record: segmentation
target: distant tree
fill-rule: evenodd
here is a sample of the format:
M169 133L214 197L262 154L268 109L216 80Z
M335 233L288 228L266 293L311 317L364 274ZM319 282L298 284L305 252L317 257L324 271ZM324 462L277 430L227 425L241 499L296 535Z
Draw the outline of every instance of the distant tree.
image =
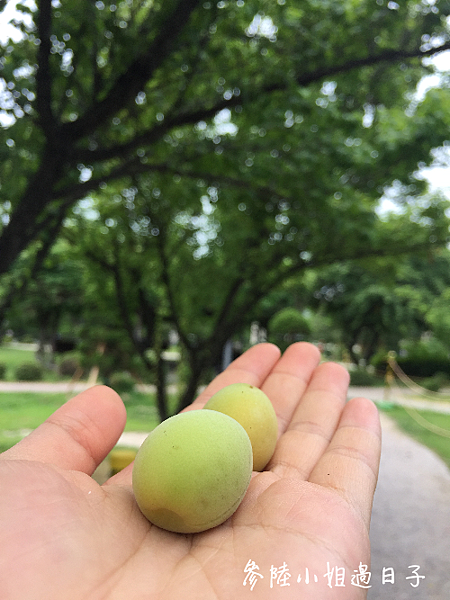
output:
M368 363L377 351L398 350L401 342L405 340L412 342L431 329L438 336L445 338L446 318L444 314L446 291L450 285L450 256L447 249L431 254L424 253L408 256L377 258L334 266L317 273L315 284L315 298L324 313L331 317L333 327L338 329L341 340L353 361L357 364L361 358ZM354 346L359 346L362 350L355 354Z
M46 345L54 345L59 336L73 339L73 333L82 312L82 296L83 265L69 256L67 245L61 239L54 247L52 252L46 257L39 272L27 282L26 293L18 289L16 297L12 297L10 302L11 307L7 314L7 319L4 325L12 329L17 335L24 334L35 337L39 342L41 353Z
M94 298L114 311L110 318L115 331L122 331L150 371L156 367L148 362L147 349L157 348L156 356L160 357L166 329L170 326L178 332L188 370L186 390L179 401L179 409L192 401L199 385L221 361L221 354L227 341L249 328L252 321L261 319L264 324L293 298L284 281L299 279L321 266L347 261L349 255L363 255L370 235L371 246L367 252L381 257L394 251L404 252L409 236L417 247L428 247L428 236L447 227L444 213L439 212L415 223L408 214L384 221L376 218L375 212L369 220L370 227L360 227L349 241L341 237L341 246L331 253L328 247L329 238L341 235L335 232L336 219L324 219L313 237L303 232L304 253L298 251L299 236L293 235L282 219L304 231L310 220L309 213L296 211L279 204L270 213L250 194L239 193L240 204L232 192L224 194L210 185L207 189L195 182L186 188L177 179L167 181L144 176L136 178L134 186L117 190L113 195L99 194L91 199L90 205L75 211L63 229L81 260L92 264L90 280L95 289ZM161 383L160 411L165 410L164 387ZM310 305L306 285L302 300L304 308ZM276 239L281 225L287 232ZM356 278L357 284L363 288L365 282Z

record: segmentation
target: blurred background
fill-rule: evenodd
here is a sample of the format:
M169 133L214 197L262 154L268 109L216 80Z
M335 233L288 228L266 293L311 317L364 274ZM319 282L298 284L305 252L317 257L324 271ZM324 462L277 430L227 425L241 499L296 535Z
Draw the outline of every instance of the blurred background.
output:
M431 447L450 465L449 439L422 426L399 406L392 406L391 376L412 394L428 389L446 404L450 395L450 265L449 240L450 92L450 3L446 0L309 0L133 1L51 0L11 2L0 1L0 446L3 450L26 434L76 391L100 381L119 391L128 407L128 432L145 432L192 401L199 389L249 346L267 339L283 348L301 339L319 345L325 358L340 361L351 371L352 386L379 388L374 397L401 427ZM449 414L421 405L423 419L449 431ZM399 380L386 366L389 351L406 378Z

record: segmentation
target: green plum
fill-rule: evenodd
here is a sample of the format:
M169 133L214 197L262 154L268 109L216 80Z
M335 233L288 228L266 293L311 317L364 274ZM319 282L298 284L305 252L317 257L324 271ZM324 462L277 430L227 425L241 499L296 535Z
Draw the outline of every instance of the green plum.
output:
M246 431L251 441L253 452L253 470L262 471L272 456L277 442L278 428L276 413L267 395L255 386L243 383L235 383L225 387L212 396L203 408L221 412L235 418Z
M246 431L235 419L215 411L193 410L170 417L155 428L144 441L137 453L133 468L132 483L134 494L140 510L151 523L169 531L181 533L196 533L212 528L222 523L235 512L244 496L250 482L252 470L252 446Z

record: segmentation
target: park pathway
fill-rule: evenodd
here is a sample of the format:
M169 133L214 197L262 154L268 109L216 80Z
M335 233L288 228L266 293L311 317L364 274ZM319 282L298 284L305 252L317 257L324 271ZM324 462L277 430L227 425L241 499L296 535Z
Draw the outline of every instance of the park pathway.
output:
M382 455L378 483L374 501L371 528L372 563L371 568L372 578L367 600L448 600L450 596L450 471L444 462L433 452L400 431L392 420L382 412L381 417L383 437ZM407 578L415 574L426 576L421 580ZM392 572L388 568L393 568L394 582L390 584ZM382 580L383 569L385 574L385 584ZM420 567L416 570L413 565Z

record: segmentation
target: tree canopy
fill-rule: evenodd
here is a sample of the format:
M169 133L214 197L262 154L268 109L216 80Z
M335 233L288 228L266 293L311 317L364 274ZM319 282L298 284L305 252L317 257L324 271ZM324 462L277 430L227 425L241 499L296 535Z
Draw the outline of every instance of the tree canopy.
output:
M90 288L103 307L115 303L113 311L139 353L150 340L161 349L160 329L169 323L176 328L191 364L191 395L202 373L215 363L227 339L258 315L264 301L288 278L301 278L308 270L371 256L381 257L442 247L448 240L447 200L426 195L426 184L417 171L432 160L431 151L447 142L450 117L447 79L420 98L415 93L418 82L435 69L427 59L450 48L450 1L406 0L400 3L384 0L303 0L137 1L40 0L35 7L17 6L25 17L16 23L23 35L19 42L8 41L0 51L0 115L4 124L0 133L0 267L4 309L42 266L51 247L61 234L75 249L76 258L88 261ZM377 212L380 198L388 186L393 190L400 212L386 219ZM374 288L363 299L369 309L384 292Z
M242 195L257 197L262 206L288 202L298 212L311 212L330 220L354 210L360 226L370 225L369 205L394 178L408 185L409 194L421 189L412 175L419 161L427 162L429 150L443 143L450 118L445 91L437 89L416 106L409 95L427 70L422 59L450 48L447 22L450 6L448 1L412 0L400 3L368 0L285 2L241 0L210 2L195 0L97 2L70 0L64 3L40 0L35 8L17 7L29 17L22 22L23 40L1 48L2 112L11 118L10 125L2 130L0 170L3 226L0 237L0 273L6 272L33 240L45 245L53 240L71 206L94 190L107 190L110 182L125 181L139 173L188 182L198 179ZM352 232L340 222L336 226L347 238Z

